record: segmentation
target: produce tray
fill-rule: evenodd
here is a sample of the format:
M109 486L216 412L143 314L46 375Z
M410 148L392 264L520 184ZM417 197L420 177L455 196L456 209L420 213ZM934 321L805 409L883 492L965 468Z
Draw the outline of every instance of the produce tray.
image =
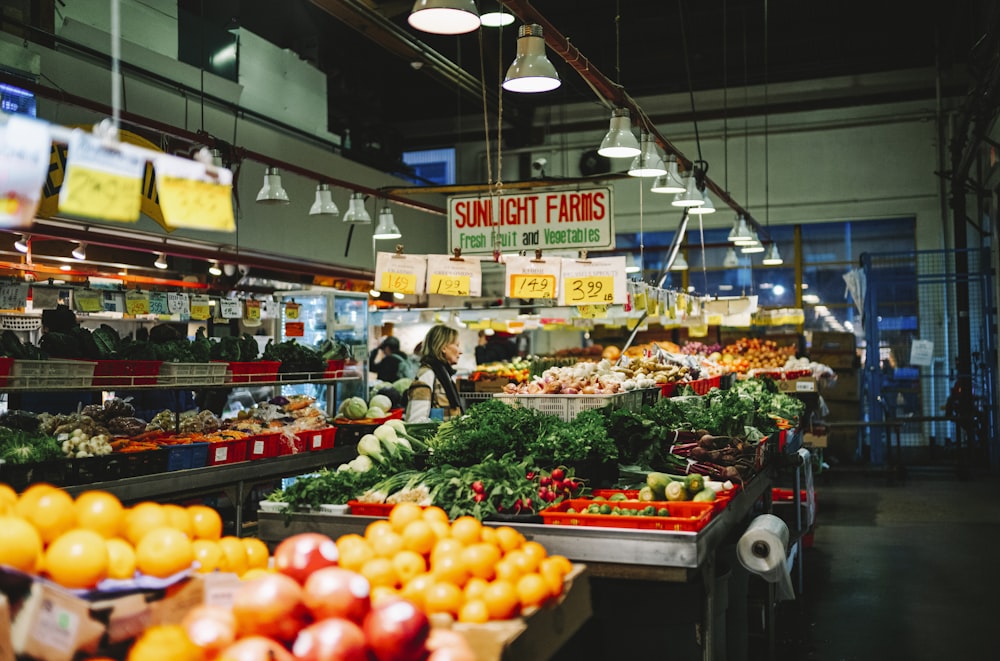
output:
M638 501L639 490L631 489L594 489L591 494L595 498L599 496L607 500L617 493L623 493L626 497L627 501ZM734 495L738 492L739 487L735 485L732 489L720 491L716 492L716 499L710 502L714 507L716 512L720 512L726 508ZM645 501L642 506L645 506Z
M684 501L672 502L651 502L634 505L640 509L650 504L656 508L667 507L670 516L641 516L602 514L591 514L579 512L596 501L587 499L571 499L540 511L544 523L550 525L573 525L580 526L696 532L705 527L711 519L715 511L714 503L705 503ZM567 513L570 508L577 509L576 513Z
M172 445L164 446L164 450L167 454L167 465L166 470L171 471L205 467L207 461L208 449L210 444L206 442L193 443Z
M11 367L8 385L12 387L91 387L95 366L95 362L64 359L34 360L24 360L16 359Z
M661 388L661 397L671 397L680 388L684 386L690 386L697 395L706 395L711 389L720 387L721 381L721 375L692 381L684 381L664 384Z
M281 365L280 361L231 361L226 363L227 367L227 381L234 383L272 382L277 380L278 369Z
M530 395L498 393L493 397L512 406L530 409L558 417L564 421L571 421L581 412L585 410L602 408L608 406L614 409L624 408L636 411L640 410L642 405L642 396L641 391L632 391L607 395L564 395L552 394Z
M97 360L94 368L93 381L93 386L117 386L150 385L156 384L158 375L163 361L155 360Z
M306 451L315 451L329 449L333 448L337 431L336 427L325 428L300 432L297 436L304 441Z
M161 366L158 379L158 383L162 385L211 385L225 383L227 363L184 363L164 362Z
M271 458L278 456L278 443L281 433L271 433L252 436L247 439L248 445L247 456L249 460L253 460Z
M212 466L242 462L247 460L248 442L248 438L242 438L219 442L208 443L208 454L206 464L208 466Z
M7 386L8 384L8 378L15 360L9 357L0 357L0 387Z
M283 456L302 453L308 451L308 447L304 436L292 434L278 434L277 446L278 456Z
M388 516L394 505L390 503L365 503L354 500L349 500L347 504L351 515L388 517Z

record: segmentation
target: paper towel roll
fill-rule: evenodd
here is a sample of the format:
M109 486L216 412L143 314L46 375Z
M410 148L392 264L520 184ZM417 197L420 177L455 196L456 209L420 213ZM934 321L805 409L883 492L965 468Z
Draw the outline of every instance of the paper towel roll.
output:
M770 514L762 514L753 520L737 543L737 557L743 567L770 583L776 584L778 599L794 599L794 592L787 564L786 549L789 537L789 531L784 521L778 517Z

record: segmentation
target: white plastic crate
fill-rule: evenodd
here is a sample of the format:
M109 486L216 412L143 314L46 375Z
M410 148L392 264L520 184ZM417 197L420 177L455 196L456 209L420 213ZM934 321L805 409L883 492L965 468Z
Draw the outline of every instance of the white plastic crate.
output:
M74 388L91 386L95 367L95 362L63 359L35 360L22 360L18 359L13 361L7 386L17 387Z
M584 410L602 408L609 405L613 408L633 408L638 411L638 403L641 403L641 397L632 396L632 393L620 393L605 395L537 395L504 394L495 394L495 397L512 406L528 408L558 417L564 421L569 421L575 418L577 414Z
M227 363L183 363L165 362L161 365L157 383L163 385L208 385L221 384L225 382Z
M0 330L25 331L31 331L41 329L41 318L34 316L6 315L0 315Z

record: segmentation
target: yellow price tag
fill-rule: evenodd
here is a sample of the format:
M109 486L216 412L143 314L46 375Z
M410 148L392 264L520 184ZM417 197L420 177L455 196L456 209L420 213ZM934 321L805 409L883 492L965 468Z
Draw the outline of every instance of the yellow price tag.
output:
M231 186L169 176L158 177L156 186L165 223L169 226L232 232L236 228L233 214Z
M150 301L148 293L130 291L126 293L126 312L134 316L138 315L149 314L150 310Z
M470 277L467 275L461 275L445 276L437 274L432 274L430 281L430 288L428 293L454 296L468 296L470 292Z
M398 292L404 294L416 294L416 283L417 279L415 274L383 272L380 290L387 292Z
M95 312L99 312L103 310L103 299L100 292L91 290L81 290L74 293L74 301L76 306L79 311L90 313Z
M137 222L140 212L142 179L92 169L77 165L68 167L63 185L64 189L59 204L60 211L77 215L95 218L103 218L123 222Z
M259 300L249 299L245 301L244 312L245 319L253 321L261 319L261 305Z
M297 320L299 317L299 313L300 305L296 303L287 303L285 306L285 315L286 319L291 320Z
M556 281L555 276L551 275L515 274L511 276L510 292L512 297L525 299L538 298L555 298L556 294Z
M565 288L564 297L566 303L570 305L601 304L607 304L614 301L614 276L588 276L567 279L564 284Z
M587 319L606 318L608 307L607 305L582 305L577 308L581 317Z
M192 296L190 302L190 318L196 320L206 320L210 318L211 312L208 297L196 296Z

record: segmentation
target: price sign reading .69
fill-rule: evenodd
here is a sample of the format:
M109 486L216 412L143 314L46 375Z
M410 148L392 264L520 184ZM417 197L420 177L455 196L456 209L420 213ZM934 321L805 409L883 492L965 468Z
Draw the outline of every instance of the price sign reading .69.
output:
M570 278L564 281L564 297L567 304L574 305L605 304L614 302L614 276L589 276L588 277Z

